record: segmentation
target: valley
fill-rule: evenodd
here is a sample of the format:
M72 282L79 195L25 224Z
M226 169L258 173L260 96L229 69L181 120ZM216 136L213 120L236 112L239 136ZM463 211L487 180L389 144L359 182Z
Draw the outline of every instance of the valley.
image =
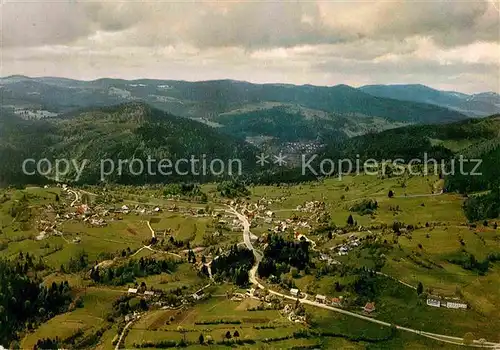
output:
M322 106L323 110L288 102L258 103L259 107L230 103L211 116L175 115L136 99L125 103L64 110L59 114L36 119L33 114L13 113L4 107L0 120L0 270L0 345L24 349L217 348L310 349L461 348L465 346L499 349L500 257L499 115L468 119L449 110L445 113L458 121L414 118L421 105L403 118L364 114L346 105ZM189 97L203 100L207 83ZM332 90L356 95L352 88L342 87ZM115 91L120 98L133 96Z
M146 350L153 349L220 350L500 350L500 0L448 1L354 0L146 1L0 1L0 350Z
M23 348L30 348L40 339L49 338L63 346L100 348L162 348L182 345L194 349L207 342L213 346L241 345L274 348L283 346L410 347L453 348L468 344L490 348L500 345L497 305L500 297L496 285L499 271L500 233L494 220L485 225L469 225L461 209L464 199L460 195L438 192L444 182L437 177L400 177L346 176L340 181L336 179L281 186L250 186L248 195L235 200L223 197L215 184L202 185L198 191L207 194L204 200L168 196L161 186L144 186L28 187L23 190L3 190L1 208L2 218L1 255L14 262L27 253L44 263L37 274L44 284L68 280L75 298L81 301L81 305L54 317L36 328L22 332L19 342ZM461 254L473 255L478 262L491 259L486 271L463 265L457 260ZM467 305L466 310L429 306L430 299ZM366 212L360 207L369 199L377 203L376 208ZM169 267L149 270L148 263ZM375 311L363 311L369 303L375 304ZM299 252L305 256L299 260L289 259ZM12 215L12 208L20 206L24 209ZM398 194L391 199L387 194L391 189ZM292 295L295 287L301 297ZM255 256L248 265L248 254ZM286 250L276 248L285 243Z

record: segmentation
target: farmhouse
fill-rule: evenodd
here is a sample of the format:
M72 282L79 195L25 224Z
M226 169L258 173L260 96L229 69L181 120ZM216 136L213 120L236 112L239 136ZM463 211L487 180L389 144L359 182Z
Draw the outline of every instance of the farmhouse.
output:
M370 302L366 304L363 310L367 313L371 313L376 310L375 305L375 303L374 302Z
M128 291L129 294L137 294L138 290L137 288L129 288Z
M445 306L448 308L455 309L467 309L467 304L456 302L446 302Z
M290 289L290 294L295 297L298 297L299 295L299 290L295 288L291 288L293 289Z
M316 302L323 303L323 305L326 301L326 296L322 295L318 295L320 294L316 295L315 300Z
M205 296L205 294L201 291L203 290L200 290L192 294L193 299L197 301L202 300Z
M332 304L336 306L340 306L341 304L341 299L334 297L336 298L332 298Z
M440 307L441 305L441 304L440 300L434 299L427 299L426 304L427 302L427 305L435 307Z

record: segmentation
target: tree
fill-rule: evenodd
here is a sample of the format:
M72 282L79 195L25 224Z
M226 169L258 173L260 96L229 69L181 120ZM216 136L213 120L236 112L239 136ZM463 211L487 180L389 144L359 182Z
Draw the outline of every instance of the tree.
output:
M473 333L469 332L464 335L463 342L464 345L469 345L473 344L474 338L474 337Z
M204 338L203 334L200 334L199 337L199 342L200 344L204 344Z
M395 233L400 234L400 232L401 224L399 222L395 221L392 226L392 228L394 232Z
M348 220L347 218L347 223L349 226L353 226L354 224L354 219L352 215L349 215Z
M422 294L424 287L423 289L423 284L420 282L419 281L417 288L417 294L420 295Z
M185 344L186 341L186 334L187 330L183 327L182 326L178 326L177 329L178 333L179 331L183 336L183 340Z
M227 339L231 339L232 337L231 332L229 331L227 331L225 335L226 340Z
M19 342L15 340L14 340L10 343L9 348L11 350L17 350L21 349Z
M144 301L146 300L141 298L140 301L139 305L141 309L145 311L148 310L148 306L146 301Z
M394 193L391 189L388 194L389 199L390 198L393 198L394 197Z
M240 336L238 331L236 329L233 334L234 339L235 338L238 338Z

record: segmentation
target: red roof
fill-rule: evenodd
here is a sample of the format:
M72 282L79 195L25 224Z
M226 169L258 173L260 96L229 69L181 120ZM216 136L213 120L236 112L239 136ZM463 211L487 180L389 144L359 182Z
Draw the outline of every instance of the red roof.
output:
M367 303L364 308L365 311L369 311L370 312L375 310L375 303L373 302L369 303Z

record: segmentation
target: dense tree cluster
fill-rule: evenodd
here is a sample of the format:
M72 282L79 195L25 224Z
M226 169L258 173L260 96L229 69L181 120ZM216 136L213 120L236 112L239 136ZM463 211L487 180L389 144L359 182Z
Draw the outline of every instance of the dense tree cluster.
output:
M60 348L61 343L60 339L56 337L55 339L49 338L38 339L33 349L36 350L56 350Z
M500 261L500 253L489 253L485 260L480 261L472 254L462 250L459 254L448 259L449 262L458 265L467 270L476 271L479 275L484 275L488 272L490 267L490 263L494 263Z
M230 181L224 181L217 185L217 189L222 197L230 198L245 197L251 194L250 192L242 182L237 180L232 180Z
M43 322L57 314L64 312L68 309L72 299L71 292L68 282L54 283L49 287L44 286L41 280L36 276L36 272L30 262L31 259L27 253L25 258L15 261L9 261L0 259L0 343L7 343L16 337L16 333L26 328L33 328L39 323Z
M361 215L369 215L374 213L378 208L378 203L376 200L366 199L362 201L354 204L350 209L351 212L355 212L360 214Z
M253 252L245 247L238 247L237 245L233 245L228 251L220 255L213 260L211 264L211 268L214 278L230 279L234 283L240 286L244 286L248 284L249 277L248 276L248 272L254 264L255 260Z
M488 194L479 196L473 196L468 198L465 202L463 206L464 211L467 218L472 222L487 219L494 219L500 217L500 187L493 190Z
M459 167L459 163L456 164L454 173L446 177L446 191L454 191L466 194L481 191L485 191L489 190L494 191L500 187L500 138L491 142L479 143L476 149L471 149L464 155L465 159L481 159L480 165L475 161L465 162L463 166L463 172ZM470 175L473 170L475 175Z
M259 265L258 272L261 277L267 277L271 275L274 275L278 277L278 272L283 273L287 273L290 269L291 266L301 270L305 269L309 262L309 242L302 240L298 242L290 241L278 235L271 235L268 239L268 244L265 250L263 259Z
M73 272L71 273L79 272L85 270L89 267L88 256L88 254L83 250L79 250L81 251L78 251L75 257L71 256L66 269L63 265L61 269L64 272Z
M287 142L293 142L305 140L318 140L323 141L345 139L346 135L340 130L344 125L345 121L344 118L316 118L312 116L306 118L300 113L291 111L286 107L281 106L263 110L252 111L244 113L236 118L234 115L227 114L219 115L216 119L217 122L224 125L222 131L230 135L236 135L244 139L248 136L264 135L272 137L276 143Z
M95 282L114 285L122 285L134 282L137 277L142 277L159 274L163 272L173 272L177 265L176 261L170 260L157 260L153 258L144 258L142 257L138 260L131 259L126 264L116 267L110 267L102 271L97 267L93 267L90 272L90 276Z
M185 197L203 202L206 202L208 198L206 194L202 192L200 187L198 184L188 183L172 183L165 186L163 191L163 195L167 197L176 196Z

